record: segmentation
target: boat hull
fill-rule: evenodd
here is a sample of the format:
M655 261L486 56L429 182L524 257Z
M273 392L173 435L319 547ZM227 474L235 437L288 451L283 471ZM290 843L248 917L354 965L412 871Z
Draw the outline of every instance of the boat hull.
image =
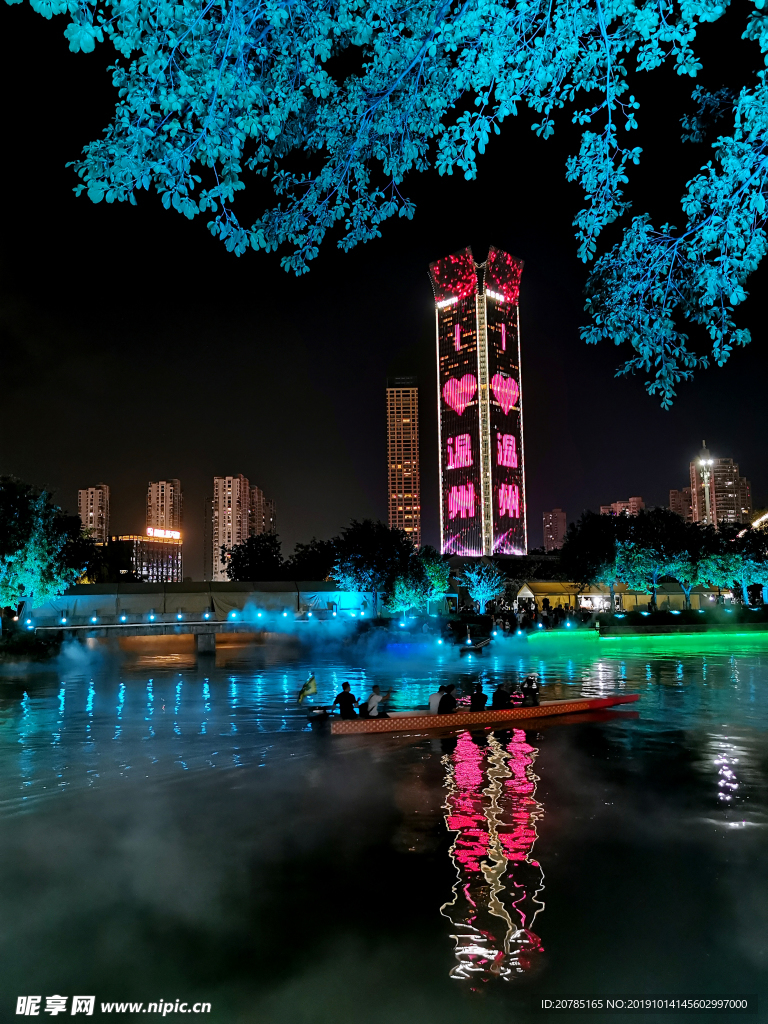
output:
M374 733L387 733L419 731L449 727L492 725L502 725L519 721L594 710L637 701L639 694L626 694L607 697L570 700L544 701L537 706L475 712L462 711L448 715L412 714L387 718L373 718L335 719L331 724L331 733L335 735Z

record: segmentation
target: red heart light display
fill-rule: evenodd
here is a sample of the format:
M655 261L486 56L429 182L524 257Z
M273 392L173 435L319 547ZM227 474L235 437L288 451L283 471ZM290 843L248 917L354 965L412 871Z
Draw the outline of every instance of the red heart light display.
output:
M506 415L512 407L517 404L519 396L519 388L515 379L510 377L506 377L497 372L492 379L491 384L494 396Z
M477 389L476 377L468 373L459 380L454 378L449 378L443 386L443 397L448 406L460 415L473 399Z

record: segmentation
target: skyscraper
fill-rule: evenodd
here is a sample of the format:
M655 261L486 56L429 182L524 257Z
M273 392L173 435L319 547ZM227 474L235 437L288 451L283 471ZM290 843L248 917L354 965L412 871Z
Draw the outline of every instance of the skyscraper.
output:
M148 483L146 522L147 527L173 531L181 531L183 520L183 497L180 481L175 479Z
M751 490L748 479L739 476L739 466L730 458L714 458L703 440L699 457L690 463L692 510L693 521L712 524L716 526L720 523L749 523L752 509Z
M443 552L470 556L526 553L527 545L518 297L523 261L491 246L485 263L475 264L470 247L429 265L436 306L436 321L441 499L441 546Z
M101 483L93 487L78 490L78 510L83 529L88 531L95 543L106 544L109 537L110 498L110 490L108 485Z
M418 389L416 377L388 378L386 391L387 419L388 511L388 520L390 528L398 528L408 533L417 549L421 544L420 473L419 464Z
M562 548L567 526L566 513L561 509L557 508L543 514L543 523L544 545L545 551L548 552Z
M228 580L225 566L222 562L221 549L231 550L234 545L244 542L250 534L250 487L248 479L241 474L231 476L214 477L213 486L212 517L212 580L224 582Z
M137 581L151 583L170 583L183 582L183 565L182 542L179 531L149 526L146 536L136 535L121 536L112 539L127 546L130 553L132 572Z

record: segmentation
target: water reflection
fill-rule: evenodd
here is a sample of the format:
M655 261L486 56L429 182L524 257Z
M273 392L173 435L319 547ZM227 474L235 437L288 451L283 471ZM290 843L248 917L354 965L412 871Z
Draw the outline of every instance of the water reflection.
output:
M527 742L525 731L517 729L496 734L459 734L453 751L443 757L447 792L445 822L448 829L456 834L450 852L457 874L452 900L441 907L441 913L453 923L457 965L450 972L452 978L487 981L494 977L510 980L533 969L543 948L532 926L545 905L540 899L544 878L541 866L531 855L537 836L536 823L543 814L543 807L535 798L537 777L531 769L538 750Z

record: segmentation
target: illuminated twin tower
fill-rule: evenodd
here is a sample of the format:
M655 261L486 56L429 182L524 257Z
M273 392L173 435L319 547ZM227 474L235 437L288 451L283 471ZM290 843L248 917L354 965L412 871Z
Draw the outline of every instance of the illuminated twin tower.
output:
M497 554L525 554L527 549L518 295L523 262L492 246L484 263L476 265L470 247L429 265L436 306L441 499L441 544L443 553L470 556Z

